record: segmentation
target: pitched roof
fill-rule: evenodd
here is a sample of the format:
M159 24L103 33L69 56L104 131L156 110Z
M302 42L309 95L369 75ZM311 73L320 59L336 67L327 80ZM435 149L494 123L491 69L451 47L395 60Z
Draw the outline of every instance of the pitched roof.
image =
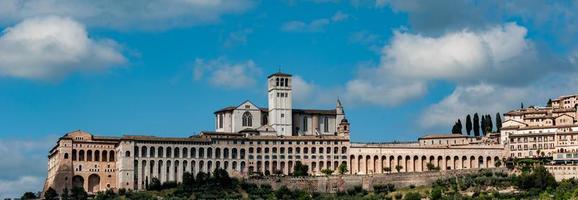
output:
M291 77L292 75L290 74L279 72L272 74L267 77L270 78L273 76L280 76L287 77Z
M292 113L303 114L311 114L330 115L336 115L337 113L335 109L292 109ZM232 106L228 106L214 112L215 114L217 113L231 111L235 110L237 107ZM260 107L258 108L262 111L260 112L268 112L268 108L264 107Z
M423 136L419 138L418 137L418 141L420 139L430 139L447 138L468 138L472 136L470 136L459 134L430 134L428 135Z

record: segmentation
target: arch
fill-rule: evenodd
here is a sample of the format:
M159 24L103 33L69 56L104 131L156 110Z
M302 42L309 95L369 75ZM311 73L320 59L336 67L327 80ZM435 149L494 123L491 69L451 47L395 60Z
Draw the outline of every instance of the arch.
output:
M326 147L326 154L331 154L331 147Z
M167 176L163 176L163 172L162 174L164 168L163 167L163 161L161 160L158 161L157 172L159 181L162 183L164 179L163 178Z
M108 160L108 152L106 151L102 151L102 160L103 162L107 162Z
M217 147L216 149L215 147L215 158L220 159L221 157L221 149ZM217 167L218 169L218 166Z
M390 170L390 172L394 170L395 170L395 162L394 164L395 160L395 158L392 154L389 158L389 161L388 166Z
M141 157L147 157L147 147L146 146L142 146L141 149Z
M349 161L350 165L349 166L348 165L350 174L352 174L357 173L353 171L355 170L353 169L355 157L354 155L350 155Z
M205 149L203 148L199 148L198 151L198 158L205 158Z
M245 170L245 165L246 167L245 161L241 161L240 167L239 170L242 174Z
M110 150L109 153L109 160L110 162L114 162L115 160L115 154L114 150Z
M155 147L150 147L149 152L149 157L154 158L155 156L156 150L155 152Z
M220 161L216 161L215 164L215 169L220 169L221 168L221 164Z
M413 173L414 172L418 172L423 170L424 169L419 169L417 168L421 168L421 162L420 165L417 165L419 161L419 157L416 155L414 155L412 162Z
M73 188L77 188L76 187L80 188L84 188L84 179L83 177L79 175L74 175L76 176L73 176L72 180L72 184Z
M233 153L231 153L232 159L237 159L238 149L236 148L232 148L231 152Z
M95 192L100 191L100 176L99 176L96 174L91 174L88 179L88 192L94 193Z
M174 150L174 158L180 158L180 149L177 147L175 147Z
M212 166L212 161L210 160L208 161L207 162L207 173L211 173L213 171Z
M387 159L388 158L384 155L382 155L381 158L380 162L381 164L381 168L379 169L380 173L384 173L385 170L383 169L388 166L385 164L387 163L385 163Z
M475 167L475 163L476 159L475 156L471 156L470 159L470 168L476 168L478 167Z
M139 153L140 148L137 146L135 146L134 149L134 155L135 157L139 157L140 154Z
M410 163L411 159L411 158L408 154L405 158L404 166L404 170L405 172L409 172L413 170L413 168L410 169L411 165Z
M207 158L212 158L213 156L213 151L211 147L210 147L208 148L207 149Z
M86 155L86 161L92 161L93 154L92 150L87 150Z
M380 163L379 161L379 157L376 155L374 155L373 160L373 173L378 173L382 170L379 168L382 168ZM338 164L338 163L339 162L335 161L333 168L336 169Z
M347 146L346 148L345 146L341 148L341 153L343 154L347 154Z
M401 172L406 168L402 165L403 159L403 158L400 154L397 158L397 161L396 166L394 166L392 170L396 170L397 173L397 170L396 168L399 164L399 166L404 167L399 171Z
M182 157L184 158L188 158L189 157L188 152L188 150L185 146L182 150Z
M196 171L197 173L195 166L196 168L196 164L195 160L192 160L190 164L191 164L190 170L191 168L191 174L194 176L196 176Z
M225 159L229 159L229 149L227 148L223 148L223 158Z
M238 171L239 169L237 167L237 161L233 161L232 164L232 170Z
M74 149L72 151L72 160L75 161L77 160L77 151L78 150Z
M449 170L453 169L451 162L451 158L450 156L446 156L445 159L445 165L443 170Z
M159 147L158 150L158 154L157 154L159 158L160 158L164 157L163 147Z
M467 165L467 156L462 156L461 162L462 160L461 164L462 162L462 169L467 169L468 168Z
M94 153L94 161L99 162L100 160L100 151L98 150L97 149Z
M125 157L130 157L130 151L125 151Z
M63 159L68 159L69 158L69 154L67 153L65 153L63 157L65 158Z
M479 156L478 159L477 169L478 168L483 168L484 166L485 165L483 156Z
M172 148L170 147L166 147L166 156L167 158L171 158L172 154Z
M200 161L199 162L199 172L205 172L204 169L204 161L202 160Z
M364 170L366 174L368 174L373 171L373 169L369 167L372 166L373 166L370 162L371 157L368 155L366 155L365 157L364 164L365 162L365 166ZM328 168L330 167L328 166L327 166Z
M323 147L319 147L319 154L323 154L324 152L324 148Z
M223 169L228 170L229 168L229 162L228 161L224 161L223 164Z
M241 149L240 152L240 159L245 159L245 154L246 150L245 149Z
M339 148L338 147L334 147L333 155L334 154L338 154L339 152Z
M191 146L190 153L191 158L197 158L196 151L196 149L192 147Z
M453 167L454 171L456 169L460 169L459 164L459 158L458 156L454 156L453 163Z
M445 170L444 166L442 166L443 162L443 158L442 156L438 156L437 158L436 165L440 170Z
M245 127L252 127L252 122L253 118L251 113L248 111L247 111L243 113L242 118L242 126Z
M309 152L309 148L308 147L304 147L303 150L303 154L308 154Z
M424 155L422 155L421 160L421 171L423 172L427 170L427 162L428 164L427 160L427 157Z
M492 165L491 167L492 159L490 156L487 156L486 158L486 162L485 165L486 163L486 168L494 167Z
M364 165L361 165L365 163L366 162L362 162L363 157L361 156L363 155L359 155L357 159L357 172L360 173L365 173L365 172L361 170L364 168ZM321 166L320 168L322 168Z

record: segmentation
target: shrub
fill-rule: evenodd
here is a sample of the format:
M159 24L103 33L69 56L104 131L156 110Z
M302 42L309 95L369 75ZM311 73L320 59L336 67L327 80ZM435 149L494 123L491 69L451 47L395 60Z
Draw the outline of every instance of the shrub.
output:
M398 192L394 194L395 199L397 200L401 200L403 196L400 192Z
M407 192L403 199L406 200L421 200L421 196L420 193L416 192L409 192L408 194Z

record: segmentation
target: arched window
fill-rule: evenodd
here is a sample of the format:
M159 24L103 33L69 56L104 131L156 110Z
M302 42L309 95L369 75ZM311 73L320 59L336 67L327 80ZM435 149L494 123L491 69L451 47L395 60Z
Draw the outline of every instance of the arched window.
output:
M252 116L250 112L245 112L242 117L242 126L245 127L251 127L252 125Z
M110 162L114 162L115 160L115 154L113 150L112 149L109 153L109 160ZM129 156L130 158L130 153Z
M324 132L329 132L329 121L328 117L324 117Z
M126 151L125 153L125 157L130 157L130 151ZM111 160L112 162L112 159Z
M75 150L72 150L72 160L75 161L77 160L77 150L73 149Z
M65 153L64 155L64 159L68 159L69 156L68 153Z

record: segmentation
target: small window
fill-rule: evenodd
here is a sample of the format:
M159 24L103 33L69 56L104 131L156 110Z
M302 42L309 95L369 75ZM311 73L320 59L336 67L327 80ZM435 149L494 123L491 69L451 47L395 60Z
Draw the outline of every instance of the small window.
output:
M126 151L125 153L125 157L130 157L130 151Z
M64 155L64 159L68 159L69 156L68 153L65 153Z

